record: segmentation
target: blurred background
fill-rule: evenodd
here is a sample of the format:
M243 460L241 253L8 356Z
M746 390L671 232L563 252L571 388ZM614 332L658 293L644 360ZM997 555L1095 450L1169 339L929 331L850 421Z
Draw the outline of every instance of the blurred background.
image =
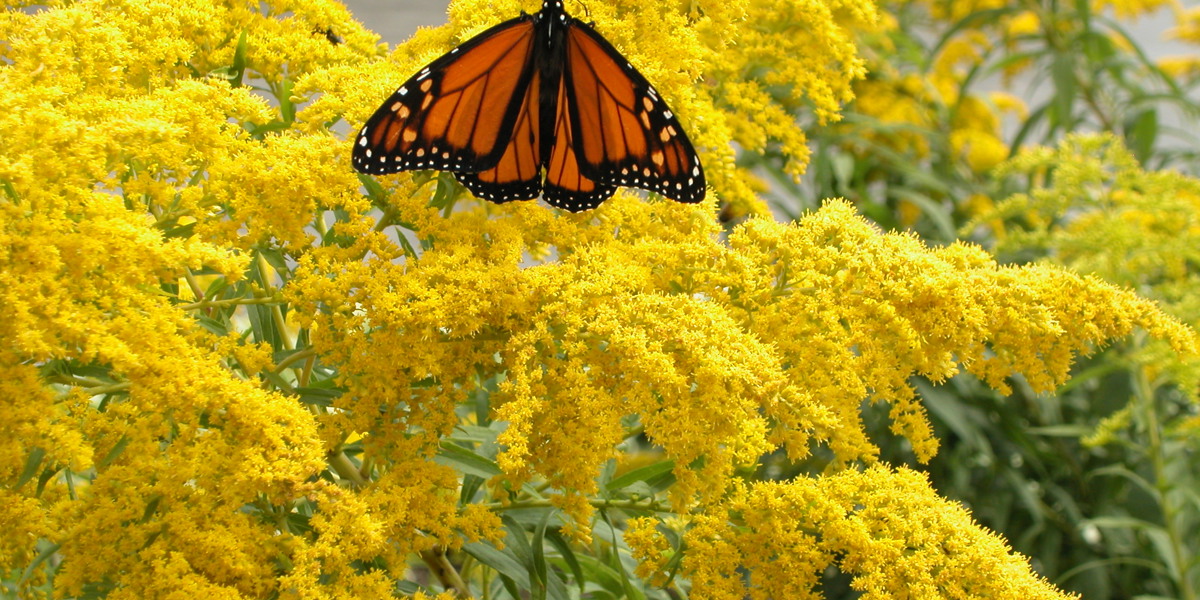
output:
M443 25L446 21L447 0L344 0L359 22L380 35L383 41L393 45L403 41L419 27ZM1148 50L1155 57L1171 53L1184 52L1187 48L1181 44L1168 42L1163 34L1175 23L1169 11L1164 10L1125 24L1144 45L1143 49ZM1185 6L1195 6L1198 1L1181 2Z

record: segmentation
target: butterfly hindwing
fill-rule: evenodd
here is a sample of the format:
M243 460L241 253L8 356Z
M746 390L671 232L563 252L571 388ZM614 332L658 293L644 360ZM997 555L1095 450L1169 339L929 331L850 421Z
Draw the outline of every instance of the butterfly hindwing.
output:
M496 166L508 146L534 73L534 21L532 16L525 15L490 28L430 64L400 86L364 126L355 142L352 163L359 170L373 175L416 169L433 169L458 172L478 172ZM499 111L496 118L480 119L479 114L488 111Z
M678 121L654 88L606 40L585 24L575 21L567 31L564 77L564 90L570 101L570 120L577 134L575 144L582 173L604 184L636 187L649 190L681 202L694 203L704 199L706 187L703 171L696 153Z
M542 191L541 176L541 143L539 122L540 112L540 75L535 71L519 109L510 140L495 167L477 172L461 172L454 174L460 183L478 197L498 203L503 203L515 200L529 200L537 198Z
M584 175L581 171L576 150L575 133L569 116L572 108L568 96L562 88L564 84L560 81L555 113L554 130L556 135L547 162L544 189L544 197L549 204L573 212L593 209L615 193L616 186L602 184Z

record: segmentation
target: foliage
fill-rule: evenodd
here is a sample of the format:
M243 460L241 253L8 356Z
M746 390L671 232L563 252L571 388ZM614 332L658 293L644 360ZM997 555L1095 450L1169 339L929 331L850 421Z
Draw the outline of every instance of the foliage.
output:
M1200 586L1196 571L1198 507L1194 500L1198 477L1192 457L1197 453L1195 395L1200 387L1200 365L1193 359L1180 361L1154 341L1137 335L1086 363L1072 383L1034 415L1043 422L1035 431L1075 458L1070 470L1042 455L1037 480L1065 506L1052 516L1039 509L1029 511L1059 521L1038 533L1028 532L1026 549L1053 542L1065 527L1074 550L1060 553L1060 563L1045 570L1089 597L1119 597L1142 593L1193 598ZM1028 191L1012 195L968 227L992 241L999 257L1067 265L1080 272L1094 274L1158 300L1165 311L1194 326L1200 323L1200 283L1197 272L1200 225L1200 181L1171 171L1145 171L1115 135L1073 135L1054 148L1032 148L1002 166L996 175L1028 181Z
M1195 181L1173 171L1196 174L1197 56L1154 58L1128 33L1129 21L1156 11L1170 11L1178 24L1164 35L1187 45L1200 42L1199 9L1151 0L1124 2L893 2L882 4L882 28L859 36L869 75L855 84L856 98L835 127L814 128L813 166L800 186L790 180L770 153L745 152L739 160L770 176L773 207L794 218L826 196L846 196L885 228L910 228L937 244L968 236L995 250L1002 262L1019 264L1036 259L1098 276L1160 301L1163 309L1195 326ZM1000 397L970 377L958 377L945 387L916 381L945 450L930 465L931 480L943 494L967 503L980 521L1002 533L1050 579L1089 598L1120 598L1144 595L1197 598L1196 537L1195 364L1170 358L1154 341L1137 336L1079 364L1070 383L1053 396L1040 395L1018 380L1011 395ZM883 453L892 462L909 461L903 450ZM1097 138L1068 137L1086 131L1107 133Z
M1195 173L1197 140L1194 125L1200 112L1196 91L1200 73L1195 55L1152 59L1127 30L1130 21L1167 5L1163 0L1039 2L897 0L881 3L881 27L858 35L868 75L854 84L855 101L847 106L839 125L821 127L804 113L797 113L811 133L813 150L811 171L800 185L786 175L776 154L750 151L738 158L743 164L759 166L772 183L772 204L777 212L793 218L829 197L844 197L857 203L863 212L887 228L909 228L940 244L954 240L958 227L1004 196L990 170L1028 144L1054 144L1065 134L1085 131L1114 132L1148 168L1180 168ZM1176 8L1178 27L1168 33L1183 42L1200 43L1200 9Z
M100 598L366 598L447 595L526 598L942 597L1066 598L913 467L937 456L941 441L918 387L966 372L995 390L1047 392L1067 383L1073 363L1110 344L1142 343L1141 374L1164 364L1166 381L1189 385L1197 337L1180 319L1132 291L1049 264L1001 265L979 246L959 242L932 249L913 234L884 233L836 199L791 225L756 216L726 231L715 218L716 200L697 208L623 192L594 212L572 216L529 203L495 206L471 198L445 174L415 173L372 179L351 172L346 136L395 82L468 36L522 8L515 2L457 2L448 27L423 31L390 55L336 3L319 0L236 3L95 0L2 14L0 125L0 391L8 400L0 417L0 582L9 596ZM764 212L746 165L734 165L734 148L774 157L789 178L808 161L795 111L832 123L864 68L851 32L875 31L876 12L867 2L643 3L621 9L588 1L589 17L648 76L694 128L715 193L733 214ZM1138 434L1111 418L1095 444ZM1156 498L1171 520L1191 515L1171 496ZM980 223L1009 223L1000 212Z

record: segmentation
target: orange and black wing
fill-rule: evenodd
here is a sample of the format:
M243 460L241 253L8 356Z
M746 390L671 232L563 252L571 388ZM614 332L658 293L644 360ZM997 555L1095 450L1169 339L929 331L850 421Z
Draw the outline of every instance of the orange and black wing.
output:
M352 163L357 170L371 174L383 174L416 169L434 169L459 173L478 173L481 178L492 169L503 171L487 179L468 179L463 183L479 195L481 186L471 181L489 181L483 187L499 193L503 190L517 190L529 198L528 192L537 186L537 174L519 184L505 177L530 174L522 168L528 160L522 155L509 162L519 163L515 168L504 168L506 152L512 152L514 130L528 129L530 96L536 97L535 78L535 28L532 14L523 16L494 26L434 61L400 86L368 120L355 140Z
M599 187L622 186L642 188L681 202L694 203L702 201L706 191L705 177L698 156L675 116L655 90L640 73L605 40L587 25L574 20L566 33L565 63L563 69L565 106L570 126L568 135L573 138L574 159L581 177L593 182ZM555 135L564 135L560 123Z
M574 212L593 209L613 195L617 186L600 183L582 173L578 159L576 138L577 133L569 116L573 110L568 96L563 89L563 80L560 80L553 129L555 137L547 161L543 196L548 204Z
M528 200L537 198L542 191L541 176L542 158L541 153L540 113L541 75L536 70L517 109L516 118L509 141L498 162L494 167L477 172L455 172L456 179L477 197L499 203L503 203L515 200Z

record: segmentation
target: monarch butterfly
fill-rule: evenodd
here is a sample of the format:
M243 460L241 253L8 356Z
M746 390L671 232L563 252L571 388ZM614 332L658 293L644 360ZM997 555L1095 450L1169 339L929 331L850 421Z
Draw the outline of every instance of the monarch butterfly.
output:
M574 212L592 209L613 195L618 186L639 187L685 203L698 203L705 197L705 179L698 156L678 121L651 84L594 29L566 13L561 0L544 0L541 10L493 26L434 61L403 83L365 123L355 142L351 164L362 173L381 174L420 169L450 171L474 195L498 203L544 197L549 204Z

